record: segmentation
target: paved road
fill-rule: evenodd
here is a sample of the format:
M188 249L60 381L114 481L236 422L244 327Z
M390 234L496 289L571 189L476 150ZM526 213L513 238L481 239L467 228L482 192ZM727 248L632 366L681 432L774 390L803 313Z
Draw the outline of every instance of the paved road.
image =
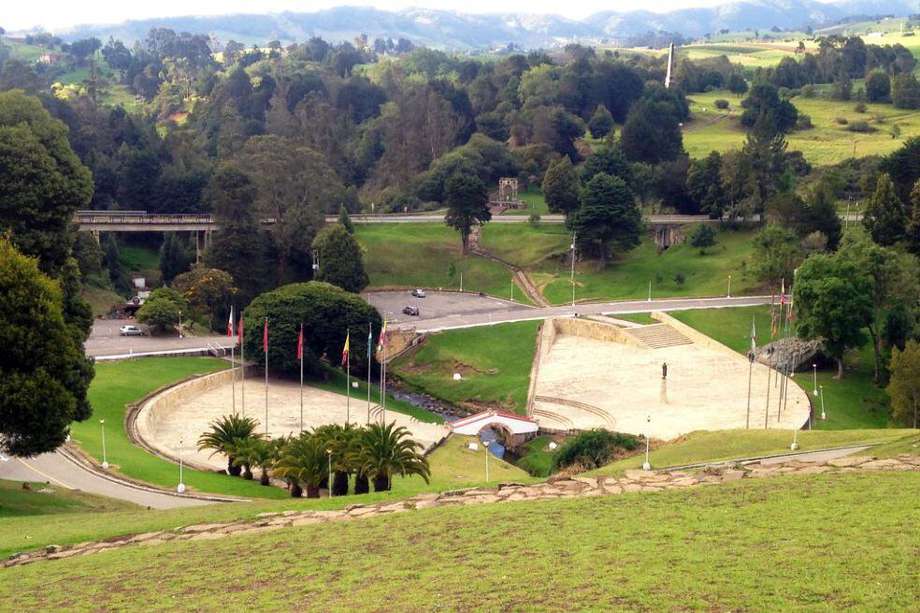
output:
M4 456L0 457L0 479L39 482L48 482L51 486L77 490L123 500L155 509L167 509L184 507L199 506L212 503L205 500L175 496L137 488L111 481L85 469L60 452L51 452L28 459L11 458Z
M229 348L228 337L221 335L211 335L179 338L175 336L134 336L124 337L119 335L119 328L125 324L137 325L136 320L116 320L96 319L94 323L91 333L85 344L86 355L94 357L99 357L153 352L187 350L196 349L205 350L209 343L217 347L224 347Z
M573 315L572 305L536 308L488 297L481 297L475 294L429 292L429 298L415 299L406 292L368 292L365 297L384 315L398 327L413 327L420 332L463 328L517 321L536 320ZM737 297L640 300L577 304L573 312L584 315L609 315L661 311L674 311L705 308L724 308L754 306L770 303L770 296L753 296L749 297ZM421 313L419 317L410 317L402 314L401 310L406 304L419 305Z

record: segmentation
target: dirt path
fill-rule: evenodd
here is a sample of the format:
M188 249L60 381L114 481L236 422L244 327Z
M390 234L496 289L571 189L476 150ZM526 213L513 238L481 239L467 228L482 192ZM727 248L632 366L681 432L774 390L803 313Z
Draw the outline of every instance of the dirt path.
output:
M537 287L522 268L514 264L496 256L485 249L481 244L481 226L475 226L470 236L470 251L477 256L492 260L503 265L511 271L517 284L521 287L529 299L536 305L542 307L550 306L550 304L544 297Z
M530 485L513 483L501 484L496 488L478 488L417 495L401 501L379 503L370 505L354 504L335 511L290 511L261 513L258 518L227 523L215 523L191 525L173 529L126 536L66 547L51 545L36 551L13 555L1 565L7 567L41 561L91 554L104 550L140 544L145 546L184 540L211 540L239 534L253 534L286 528L336 521L344 521L436 507L487 504L521 501L553 500L565 498L609 496L632 492L653 492L712 484L719 484L754 478L766 478L788 474L810 475L831 472L880 471L920 471L920 457L904 454L895 458L878 460L870 456L853 456L836 458L823 462L806 462L794 459L779 463L760 463L741 466L711 466L698 470L675 470L659 472L627 469L622 477L564 477Z

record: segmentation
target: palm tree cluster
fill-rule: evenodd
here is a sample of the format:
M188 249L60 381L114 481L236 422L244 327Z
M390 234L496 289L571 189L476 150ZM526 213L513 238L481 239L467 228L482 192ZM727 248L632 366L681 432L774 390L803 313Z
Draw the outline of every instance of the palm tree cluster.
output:
M324 425L303 433L271 440L256 432L257 421L229 414L213 422L210 430L201 435L198 442L198 449L226 454L228 461L227 473L253 480L253 469L259 469L261 485L269 485L272 476L286 481L293 497L301 497L305 490L307 498L318 498L321 489L329 489L333 496L347 495L353 482L353 494L369 493L372 483L374 491L387 491L391 489L393 475L419 475L428 483L431 471L421 445L412 439L408 430L394 424L371 424L365 427L350 425Z

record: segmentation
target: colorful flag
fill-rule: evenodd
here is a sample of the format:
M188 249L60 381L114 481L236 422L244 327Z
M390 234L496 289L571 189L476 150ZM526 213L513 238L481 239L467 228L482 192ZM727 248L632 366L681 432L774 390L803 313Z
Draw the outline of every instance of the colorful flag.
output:
M233 306L231 305L228 321L227 328L227 336L232 338L234 330L234 317Z
M304 340L303 329L303 324L301 324L298 337L297 346L297 359L302 361L303 357Z
M387 323L385 319L380 332L378 342L378 346L377 350L382 351L385 345L387 336Z
M347 334L342 352L342 359L341 363L343 367L347 364L350 348L350 330Z
M268 353L269 343L268 319L266 318L264 323L263 334L263 352Z

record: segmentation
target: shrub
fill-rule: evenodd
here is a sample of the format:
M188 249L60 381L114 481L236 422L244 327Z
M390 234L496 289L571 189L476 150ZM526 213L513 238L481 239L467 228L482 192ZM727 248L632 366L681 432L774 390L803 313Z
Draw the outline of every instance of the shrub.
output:
M541 216L537 213L534 212L529 215L528 220L529 224L534 227L538 226L541 220Z
M900 137L901 133L901 130L898 124L893 124L891 127L889 132L892 138L892 139L896 139Z
M805 98L814 98L816 95L816 89L814 85L809 84L801 87L801 96Z
M723 110L728 109L730 105L728 100L724 99L716 99L714 102L714 106L718 109Z
M844 117L836 117L834 121L838 124L841 125L846 125L848 124L848 120Z
M801 130L807 130L813 128L813 124L811 119L809 115L803 113L799 113L796 124L796 129Z
M137 314L137 321L149 325L154 333L162 333L177 326L179 322L180 314L184 312L187 318L191 316L191 310L185 298L176 290L169 288L158 288L152 292L150 296L141 307Z
M707 224L699 224L690 236L690 245L699 249L702 254L707 247L715 246L716 242L716 233L712 226Z
M867 109L866 103L860 102L856 104L854 108L855 112L860 113L865 113Z
M684 274L680 272L679 272L674 275L674 280L675 284L679 287L683 286L686 280L686 278Z
M855 121L848 124L847 130L853 132L866 133L875 132L876 128L872 127L868 122L864 121Z
M586 470L597 468L611 461L619 453L623 451L632 451L639 447L640 439L633 435L608 431L600 429L596 429L580 433L575 437L568 439L558 450L553 461L553 472L557 471L567 467L575 467Z

